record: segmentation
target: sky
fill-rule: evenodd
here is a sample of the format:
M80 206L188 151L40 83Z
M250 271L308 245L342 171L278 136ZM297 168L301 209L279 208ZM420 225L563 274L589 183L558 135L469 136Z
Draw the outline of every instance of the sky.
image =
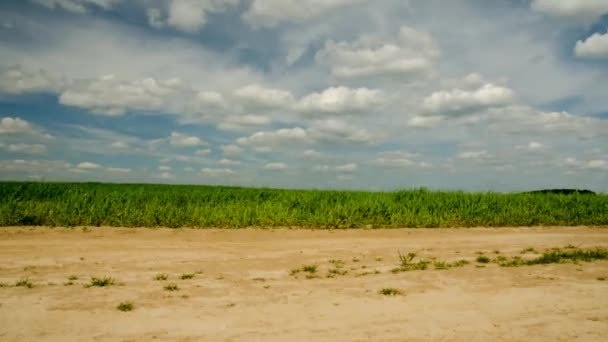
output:
M518 191L548 188L581 188L608 193L608 0L89 0L4 0L0 2L0 180L89 181L126 183L213 184L291 188L388 190L423 187L434 189L481 191Z

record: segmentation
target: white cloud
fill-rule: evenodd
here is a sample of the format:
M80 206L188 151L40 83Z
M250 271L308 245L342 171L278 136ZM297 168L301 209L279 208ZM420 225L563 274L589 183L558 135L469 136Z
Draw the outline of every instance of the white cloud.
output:
M317 61L330 67L333 75L339 78L349 78L379 76L395 78L397 76L402 80L411 77L417 78L423 75L428 75L432 70L439 53L432 38L428 33L420 32L405 26L400 29L399 37L393 42L385 42L378 37L370 36L364 36L354 43L328 41L323 50L319 51L316 56Z
M127 142L121 141L115 141L110 144L110 146L111 148L119 150L125 150L130 148L130 146Z
M439 125L444 118L441 116L413 116L408 122L408 126L415 128L430 128Z
M194 136L190 136L176 132L172 132L169 141L171 145L182 147L192 147L204 145L208 144L199 138Z
M239 131L248 130L252 128L258 128L264 126L268 126L272 122L272 118L262 115L231 115L226 118L218 124L218 128L223 130L230 131Z
M307 149L309 150L304 151L303 156L304 154L304 157L312 159L322 157L323 154L322 153L312 149Z
M574 51L576 56L581 58L596 59L608 59L608 33L600 34L601 33L596 33L584 40L580 40L576 43Z
M349 163L351 164L339 165L341 166L336 166L336 171L348 173L354 172L358 169L358 165L354 163Z
M33 70L26 69L19 65L15 66L9 67L0 67L0 92L15 94L42 92L57 92L63 85L64 81L57 76L43 69Z
M331 167L328 165L317 165L313 167L313 170L319 172L327 172L331 170Z
M18 117L3 117L0 121L0 134L26 133L32 133L34 130L30 123Z
M427 168L431 166L428 162L422 162L418 161L418 154L402 151L387 151L378 153L378 157L373 163L385 167L395 168L420 167Z
M233 95L244 103L265 108L279 108L279 109L292 107L294 103L294 96L288 91L278 89L268 88L255 84L253 85L249 85L236 90Z
M322 92L310 94L302 99L298 105L298 109L305 112L333 113L333 114L349 112L361 112L373 109L383 103L384 99L382 93L378 90L373 90L366 88L351 89L346 87L330 87Z
M254 145L273 146L281 144L296 142L305 143L310 141L307 131L305 129L298 127L293 128L285 128L274 131L258 132L248 137L243 137L236 140L239 145Z
M120 116L130 111L157 111L169 107L168 102L180 87L181 83L180 79L171 79L163 81L158 81L152 77L134 81L119 80L115 75L107 75L91 80L81 80L74 82L61 93L59 100L60 104L86 109L96 114L111 116Z
M115 4L120 2L122 0L29 0L40 5L41 5L53 10L56 9L62 9L70 12L79 14L83 14L88 12L91 6L96 6L105 10L111 9Z
M582 161L572 157L568 157L560 165L564 166L577 169L586 170L608 170L608 160L599 159L595 159L586 161Z
M195 154L199 156L208 156L213 151L210 149L200 149L196 151Z
M588 21L588 22L600 17L604 14L608 13L608 0L533 0L531 4L531 8L536 11L557 17Z
M176 178L175 177L175 176L169 172L164 172L157 176L157 178L165 179L167 180Z
M513 102L514 98L514 93L510 89L494 85L489 83L474 91L466 91L458 89L454 89L451 91L444 91L436 92L423 100L423 110L428 113L442 115L462 115L471 114L477 111L488 108L505 106Z
M7 151L15 153L38 154L40 154L46 152L47 150L46 146L41 144L25 144L19 143L21 144L10 144L5 147L4 147ZM0 146L1 149L4 146Z
M163 19L161 10L157 8L149 8L146 10L146 14L148 19L148 24L153 27L158 29L164 27L166 24Z
M274 162L272 163L266 163L268 164L264 165L264 169L269 170L285 170L289 168L289 167L287 164L278 162Z
M517 149L523 150L534 151L539 151L545 149L545 146L541 143L536 141L532 141L527 144L528 145L522 146L517 146Z
M487 159L491 157L487 150L482 150L480 151L467 151L461 152L458 156L459 159L474 160Z
M224 168L203 168L200 173L203 176L212 177L229 176L235 174L235 172L230 169Z
M182 155L179 155L174 158L176 162L188 163L192 162L196 159L192 158L194 157Z
M75 167L82 170L94 170L102 168L101 165L95 163L89 162L81 162Z
M223 154L229 156L233 156L241 154L244 150L244 149L236 145L232 144L230 145L222 145L220 148Z
M247 12L243 14L243 19L253 26L263 26L270 27L278 25L285 22L301 22L317 18L330 13L338 11L343 8L368 1L369 0L253 0Z
M608 161L604 160L591 160L586 163L585 168L590 169L608 169Z
M172 167L164 165L162 165L158 167L158 170L161 171L171 171L172 169Z
M130 173L132 170L128 168L123 168L110 167L106 168L107 171L113 173Z
M225 158L218 161L218 164L228 166L237 166L241 164L241 162L233 160L227 159L226 160Z
M356 144L367 145L377 143L379 138L364 128L359 127L346 121L337 119L328 119L326 120L318 120L314 122L309 130L310 139L318 143L341 144Z
M194 33L201 29L206 23L208 14L215 12L222 12L229 8L238 4L240 0L171 0L168 11L167 24L179 30L191 33Z

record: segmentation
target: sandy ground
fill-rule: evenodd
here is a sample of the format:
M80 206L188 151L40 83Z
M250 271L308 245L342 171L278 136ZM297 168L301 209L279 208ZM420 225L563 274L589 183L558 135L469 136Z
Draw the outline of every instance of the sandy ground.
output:
M495 250L504 255L520 255L522 248L533 247L539 250L571 244L581 247L608 246L608 228L550 228L431 230L360 230L338 231L285 230L194 230L95 228L58 229L10 227L0 229L0 282L10 286L0 287L0 341L349 341L604 341L608 335L608 279L608 262L502 268L494 264L480 269L474 261L479 250L492 256ZM421 251L420 256L448 260L469 259L472 263L460 269L416 271L394 274L389 271L398 264L397 252ZM290 270L309 264L318 264L320 279L290 276ZM119 285L103 288L84 288L91 276L112 276ZM331 259L342 259L347 275L326 279ZM400 289L404 295L388 297L377 292L385 286ZM32 289L11 286L22 277L28 277L36 284ZM122 301L132 301L136 308L130 312L117 311L116 306ZM169 292L162 288L171 282L179 286L179 291ZM158 281L153 279L157 273L168 273L169 281ZM182 273L197 273L193 279L180 280ZM71 286L65 284L70 275L78 276Z

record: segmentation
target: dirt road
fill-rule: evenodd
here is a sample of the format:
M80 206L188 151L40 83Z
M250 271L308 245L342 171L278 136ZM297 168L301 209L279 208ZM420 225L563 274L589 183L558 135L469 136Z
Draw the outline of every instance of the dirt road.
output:
M506 268L493 264L483 265L476 262L477 251L490 257L522 255L521 250L532 246L537 250L571 244L581 247L608 246L608 228L571 228L420 230L359 230L337 231L285 230L195 230L92 228L59 229L0 227L0 303L0 341L368 341L602 341L608 336L608 261L577 264L558 264ZM430 269L393 274L390 270L399 265L398 250L402 253L417 251L420 258L450 261L465 259L472 263L462 267L443 270ZM116 286L85 288L91 277L115 277ZM134 303L134 311L122 312L115 307L126 300ZM402 291L400 296L384 296L378 292L385 287ZM317 265L317 272L289 273L305 265ZM13 285L25 276L33 282L33 288ZM164 286L175 283L180 290L167 292ZM154 280L158 273L167 273L169 280ZM181 274L195 274L192 279L181 279Z

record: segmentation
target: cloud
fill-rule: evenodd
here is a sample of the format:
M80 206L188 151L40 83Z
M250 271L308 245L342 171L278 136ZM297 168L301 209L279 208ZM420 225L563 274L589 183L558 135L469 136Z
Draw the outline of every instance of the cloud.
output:
M377 159L375 159L374 164L384 167L395 168L420 167L430 167L430 163L422 162L417 160L419 156L418 154L401 151L387 151L378 153Z
M364 36L353 43L328 41L323 49L316 54L317 62L329 66L334 76L340 78L351 78L381 76L394 78L399 77L400 81L406 81L408 77L416 78L429 74L432 70L439 53L431 36L427 33L421 32L405 26L400 29L399 37L394 42L386 42L378 37L370 36Z
M304 154L304 157L311 159L319 158L323 156L323 154L322 153L312 149L307 149L309 150L304 151L303 156Z
M489 83L474 91L466 91L458 89L454 89L450 91L442 91L436 92L424 99L422 107L426 113L438 115L463 115L470 114L488 108L507 106L514 101L514 92L510 89L494 85Z
M358 169L358 165L354 163L350 163L344 165L336 166L335 170L341 172L350 173L354 172Z
M530 7L535 11L557 17L579 20L588 21L588 22L600 17L604 14L608 13L608 0L533 0Z
M158 170L161 171L165 171L165 172L173 170L172 169L172 167L166 165L162 165L158 167Z
M46 152L48 148L44 145L40 144L25 144L19 143L21 144L9 144L4 147L0 145L0 149L4 148L5 149L9 152L17 153L36 154L41 154Z
M102 168L102 166L98 164L90 162L81 162L75 167L82 170L94 170Z
M366 2L367 0L265 0L253 0L248 10L243 15L243 19L254 27L272 27L282 23L297 22L302 22L321 17L330 13L338 11L347 7Z
M269 170L285 170L289 168L289 167L287 164L279 162L274 162L272 163L266 163L268 164L264 165L264 169Z
M208 13L222 12L238 4L240 0L171 0L168 10L167 24L179 30L190 33L194 33L200 30L206 24ZM153 14L154 19L153 23L160 23L160 15ZM148 17L150 20L150 15L148 12Z
M130 146L127 142L121 141L115 141L110 144L110 146L111 148L119 150L126 150L130 148Z
M576 44L574 50L575 55L580 58L597 59L608 59L608 33L600 34L601 33L596 33L584 40L579 40Z
M207 143L199 138L198 137L190 136L176 132L172 132L169 139L169 143L174 146L185 147L194 147L203 145L207 145Z
M113 173L121 173L123 174L132 172L132 170L128 168L121 168L110 167L106 168L107 171Z
M195 154L199 156L208 156L213 151L210 149L200 149L196 151Z
M210 177L216 177L229 176L235 174L235 172L230 169L224 168L203 168L200 173L201 176Z
M30 133L34 132L34 130L30 123L18 117L3 117L0 121L0 134L5 134L26 133Z
M253 128L257 128L270 125L272 121L272 118L262 115L242 115L244 116L231 115L218 124L218 128L223 130L230 131L238 131L249 130Z
M322 92L310 94L302 99L298 105L298 109L305 112L309 112L330 113L334 114L341 113L362 112L371 110L383 103L384 100L381 91L364 88L352 89L345 87L330 87Z
M408 120L408 126L415 128L429 128L434 127L440 124L444 117L440 116L415 116Z
M234 91L234 97L247 104L264 108L287 108L293 106L294 102L294 96L288 91L279 89L267 88L260 85L249 85Z
M528 145L522 146L521 145L516 147L517 149L531 151L531 152L538 151L542 150L546 148L542 143L536 141L532 141L527 144Z
M175 176L169 172L163 172L156 177L158 178L167 180L174 179L175 179Z
M598 159L594 159L586 161L582 161L572 157L568 157L563 161L562 165L567 167L580 169L585 170L608 170L608 160Z
M243 137L236 140L239 145L252 145L275 146L281 144L297 142L295 143L306 143L310 141L307 131L305 129L298 127L293 128L286 128L273 131L263 131L255 133L248 137Z
M222 145L220 148L223 154L229 156L233 156L241 154L241 153L245 150L237 145L232 144L230 145Z
M115 4L121 2L121 0L29 0L32 2L46 7L52 10L60 9L74 13L80 14L84 14L88 12L90 8L95 6L102 9L107 10L111 9Z
M218 164L228 166L237 166L241 164L241 162L233 160L227 159L226 160L225 158L218 161Z
M491 157L487 150L481 150L479 151L467 151L461 152L458 156L459 159L472 160L476 160L492 158Z
M371 133L366 128L361 128L344 120L336 119L328 119L324 120L316 120L309 129L309 133L308 134L311 140L318 143L335 144L364 145L369 145L377 143L379 141L379 137Z
M0 67L0 92L12 94L34 93L43 92L56 92L63 86L65 81L56 75L47 71L42 69L32 70L27 69L19 65L8 67Z
M130 111L138 110L149 111L157 111L169 107L168 101L178 90L182 81L178 79L171 79L163 81L158 81L152 77L134 81L119 80L115 75L106 75L95 79L75 81L59 95L59 103L66 105L86 109L96 114L108 116L121 116Z

